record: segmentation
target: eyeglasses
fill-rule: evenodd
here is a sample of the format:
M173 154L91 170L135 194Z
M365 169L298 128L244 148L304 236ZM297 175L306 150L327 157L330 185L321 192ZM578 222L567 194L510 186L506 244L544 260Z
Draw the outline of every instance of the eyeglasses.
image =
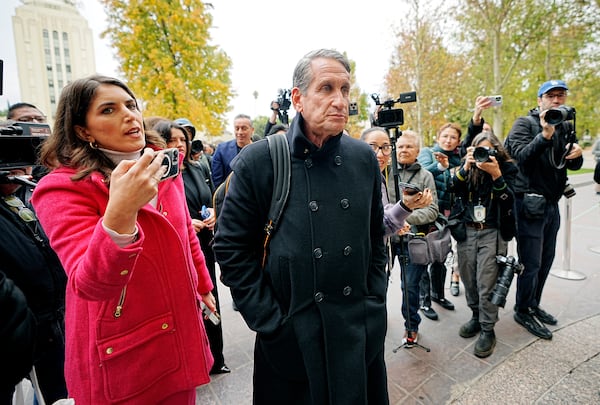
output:
M22 116L17 118L16 121L21 122L34 122L34 121L38 123L46 123L46 117L42 115L30 115L28 116Z
M562 99L566 97L567 93L565 92L561 92L559 93L554 93L550 94L550 93L543 94L543 97L551 100L555 98L557 98Z
M2 197L6 204L11 208L13 212L17 213L22 220L26 222L33 222L37 221L35 213L30 209L24 205L24 204L20 199L13 195L6 197Z
M392 149L392 145L387 145L379 146L376 144L369 144L376 155L381 149L382 154L385 156L389 156L391 153Z

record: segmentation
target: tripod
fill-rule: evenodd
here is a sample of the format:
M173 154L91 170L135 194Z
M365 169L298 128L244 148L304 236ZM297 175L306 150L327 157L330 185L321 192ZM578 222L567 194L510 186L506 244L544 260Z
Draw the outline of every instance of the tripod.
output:
M407 314L406 318L408 330L412 329L409 311L409 301L407 291L407 275L409 258L408 253L405 248L406 238L410 236L407 235L400 238L398 257L400 266L401 276L401 282L404 287L402 292L404 304ZM399 183L399 179L398 164L396 152L396 145L397 137L403 135L397 126L386 129L390 138L390 142L392 147L392 151L391 155L392 159L392 171L395 191L397 202L401 197ZM409 348L418 347L430 353L430 349L418 343L409 336L408 335L406 341L401 345L392 350L395 354L399 349L404 348L411 349Z

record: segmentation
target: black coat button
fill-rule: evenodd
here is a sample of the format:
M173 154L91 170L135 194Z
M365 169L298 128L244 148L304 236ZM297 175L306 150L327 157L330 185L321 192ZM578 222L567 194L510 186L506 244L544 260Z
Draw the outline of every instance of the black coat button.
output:
M352 250L351 246L346 246L343 251L344 256L349 256L351 254Z
M313 200L309 202L309 209L313 212L314 212L318 211L319 207L318 202Z
M343 295L345 296L349 296L352 292L352 288L349 286L345 286L347 287L344 287L343 291Z
M311 158L307 158L309 159L306 159L304 163L305 163L305 167L307 168L311 168L313 166L313 162Z
M313 257L317 259L318 259L322 258L323 254L322 250L321 248L317 248L313 250Z
M317 292L314 296L315 301L318 303L322 302L324 298L324 294L321 292Z
M348 209L350 206L350 204L348 199L342 199L340 202L340 207L341 205L342 209Z
M334 161L335 165L340 166L342 163L342 157L338 155L334 157Z

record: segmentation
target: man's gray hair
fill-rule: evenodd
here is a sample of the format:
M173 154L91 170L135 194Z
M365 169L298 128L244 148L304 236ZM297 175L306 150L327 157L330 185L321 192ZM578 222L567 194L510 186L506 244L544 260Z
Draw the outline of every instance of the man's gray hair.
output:
M310 52L303 57L297 64L294 70L293 79L293 86L299 88L300 92L304 94L307 90L313 78L312 75L311 63L314 59L321 58L332 59L336 60L342 64L347 72L350 73L351 69L349 61L344 55L337 51L328 49L318 49Z

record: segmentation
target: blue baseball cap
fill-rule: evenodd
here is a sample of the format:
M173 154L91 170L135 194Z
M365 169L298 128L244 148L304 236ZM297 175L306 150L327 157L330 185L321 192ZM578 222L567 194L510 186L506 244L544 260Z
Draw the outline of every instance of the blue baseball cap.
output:
M538 91L538 97L542 97L542 95L548 92L553 89L558 88L566 90L568 90L568 88L565 82L561 80L551 80L546 82L541 85Z

